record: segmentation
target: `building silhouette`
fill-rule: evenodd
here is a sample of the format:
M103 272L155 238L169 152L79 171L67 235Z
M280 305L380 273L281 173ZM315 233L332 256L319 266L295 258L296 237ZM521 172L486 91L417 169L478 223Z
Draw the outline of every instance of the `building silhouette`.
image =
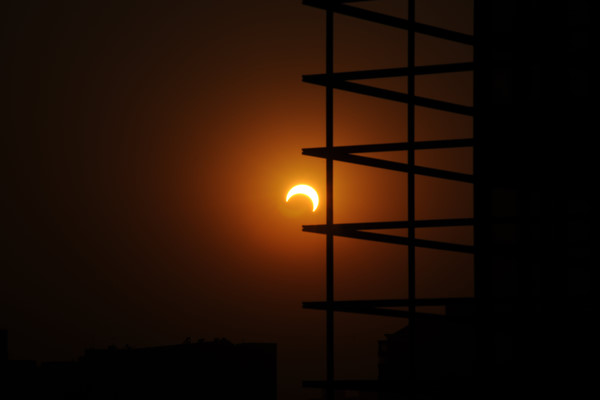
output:
M474 326L474 308L469 306L455 306L448 306L444 315L433 315L419 319L415 327L416 331L415 351L416 355L415 375L419 377L420 384L419 393L435 398L446 396L452 386L452 392L459 391L464 394L472 391L472 387L476 354L476 344ZM378 342L378 378L382 385L406 385L407 378L410 374L409 355L410 335L408 326L396 332L385 335L386 339ZM397 393L383 391L378 398L382 400L397 398Z
M530 1L476 1L475 25L479 41L476 102L479 137L476 165L481 175L476 191L477 239L479 248L476 261L476 294L479 304L479 381L490 380L501 391L513 391L532 396L551 395L575 396L591 383L589 374L579 358L591 348L591 304L592 226L596 213L592 186L593 156L588 130L592 116L590 45L590 2L579 0L564 4Z
M112 399L157 398L182 399L195 398L248 398L277 399L276 345L271 343L248 343L234 344L225 339L210 341L186 342L178 345L138 348L126 348L89 349L75 362L50 362L39 365L32 361L5 361L3 372L3 398L26 399L42 398L49 399Z

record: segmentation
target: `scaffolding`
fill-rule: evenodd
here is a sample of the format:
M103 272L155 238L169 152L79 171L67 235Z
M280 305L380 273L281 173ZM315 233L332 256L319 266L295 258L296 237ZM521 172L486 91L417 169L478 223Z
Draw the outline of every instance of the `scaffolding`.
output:
M304 75L302 81L325 87L326 127L326 147L302 149L303 155L322 158L326 160L326 225L303 225L303 231L324 234L326 238L326 300L321 302L303 302L303 308L326 311L326 377L324 381L304 381L304 387L325 389L328 399L334 399L334 390L365 390L381 392L402 392L410 396L411 391L417 390L417 378L415 374L415 325L419 319L437 316L416 310L420 306L444 306L472 304L474 298L416 298L416 248L475 254L475 246L416 238L416 228L475 226L473 218L415 219L415 175L474 184L474 175L416 165L415 152L421 150L470 148L474 150L474 137L445 140L416 141L415 136L415 107L423 107L473 117L474 107L415 95L415 77L419 75L474 71L474 62L428 65L415 65L415 35L420 34L472 46L474 42L473 36L417 22L415 18L415 0L408 0L408 17L404 19L347 4L355 1L333 0L304 0L302 4L324 10L326 14L326 70L324 74ZM335 311L403 318L408 319L409 344L408 357L409 375L393 382L377 380L336 380L334 372L334 315ZM407 247L408 253L408 299L357 300L336 301L334 297L334 236L395 244ZM402 221L387 221L352 223L333 223L333 161L396 171L407 175L407 219ZM341 146L333 146L333 123L334 89L407 104L407 142ZM334 72L334 14L344 15L373 23L406 30L407 36L407 67L338 72ZM408 82L406 93L355 82L365 79L406 77ZM387 152L392 151L407 151L407 162L396 162L365 156L360 153ZM407 236L368 232L368 230L399 229L407 229ZM408 307L406 311L389 307Z

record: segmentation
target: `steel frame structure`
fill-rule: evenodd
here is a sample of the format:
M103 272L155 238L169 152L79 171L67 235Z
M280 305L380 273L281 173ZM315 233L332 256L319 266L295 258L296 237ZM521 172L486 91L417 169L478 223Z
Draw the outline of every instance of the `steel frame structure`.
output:
M352 0L304 0L302 4L324 10L326 14L326 74L304 75L302 81L325 87L326 127L326 147L302 149L304 155L326 159L326 225L304 225L303 231L324 234L326 238L326 302L303 302L304 309L326 310L326 381L304 381L304 387L321 388L326 390L328 400L333 398L335 389L390 391L401 390L390 383L375 381L336 381L334 373L334 311L407 318L409 337L409 376L403 381L408 387L402 387L401 391L412 390L416 387L415 366L415 322L420 318L436 318L440 315L417 312L416 306L447 306L453 304L473 303L474 298L417 298L415 288L416 251L417 247L475 254L475 246L419 239L415 235L416 228L439 227L474 226L474 218L457 218L426 220L416 220L415 215L415 176L419 175L474 184L474 175L415 165L415 151L430 149L474 148L474 137L454 140L415 141L415 106L424 107L474 117L474 107L421 97L415 94L415 79L416 75L437 74L474 70L474 62L419 66L415 65L415 37L416 33L474 46L474 36L419 23L415 19L415 0L408 0L408 18L404 19L352 6ZM335 236L398 244L408 247L408 299L395 299L342 301L334 301L334 266L333 249ZM350 163L377 168L397 171L407 174L408 181L407 194L408 216L406 221L365 222L361 223L333 223L333 161ZM407 142L373 144L352 146L333 146L333 99L334 89L408 104ZM405 30L408 34L407 57L407 67L339 72L334 72L333 40L334 36L334 13ZM390 77L407 77L409 90L405 93L375 87L351 81ZM389 161L360 155L361 153L386 152L389 151L407 151L407 163ZM407 228L408 236L400 236L369 232L364 230ZM390 309L387 307L408 307L408 311Z

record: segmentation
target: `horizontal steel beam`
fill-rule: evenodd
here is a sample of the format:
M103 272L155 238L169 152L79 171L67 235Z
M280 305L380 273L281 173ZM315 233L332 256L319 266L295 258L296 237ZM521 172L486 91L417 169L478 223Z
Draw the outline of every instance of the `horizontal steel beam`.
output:
M474 247L469 245L465 245L443 242L420 239L415 239L411 240L406 237L368 232L350 229L346 229L339 227L332 227L332 233L336 236L360 239L394 244L407 245L413 245L417 247L459 252L468 253L473 253ZM314 226L308 225L303 227L303 231L315 233L325 234L329 231L318 226Z
M407 228L412 225L416 228L443 227L470 226L474 224L474 218L458 218L456 219L443 219L417 220L412 223L409 221L392 221L370 222L333 224L334 229L348 229L359 230L382 229L394 229ZM306 225L305 227L310 228L312 232L321 231L320 233L326 233L327 225L323 224L324 225Z
M473 107L417 96L410 96L404 93L346 81L325 75L308 75L303 77L304 82L315 84L355 93L388 100L407 103L412 101L415 105L469 116L473 115Z
M382 78L399 77L408 76L410 69L406 67L395 68L377 69L340 72L333 73L332 77L335 79L348 80L371 79ZM414 67L413 71L415 75L435 74L457 72L473 71L475 63L469 62L464 63L457 63L433 65L421 66ZM327 74L310 74L308 75L303 75L303 79L312 80L321 80L327 78Z
M325 155L320 151L310 151L310 149L304 149L302 154L322 158L331 158L334 160L356 164L397 171L402 172L410 172L415 174L456 181L471 183L474 181L473 175L426 167L418 166L410 166L409 164L356 155L341 153L335 153L330 156Z
M334 302L334 308L357 308L390 307L409 307L409 299L381 299L379 300L339 300ZM473 304L476 300L470 297L468 298L427 298L415 299L415 306L441 306L462 304ZM303 308L310 309L326 309L327 305L327 302L322 301L320 302L303 302Z
M464 139L438 140L413 142L413 144L406 142L360 145L336 146L330 149L326 147L312 148L306 148L302 149L303 154L326 158L328 153L331 152L335 154L344 153L382 152L391 151L403 151L411 149L418 150L440 149L447 148L457 148L470 147L474 145L474 140L470 138Z
M373 307L351 306L344 306L334 305L334 311L377 316L382 316L398 318L409 318L410 314L409 310L400 310L381 308ZM445 315L436 314L430 313L416 312L415 315L417 319L444 319ZM308 307L304 306L305 309L326 310L326 307Z
M326 0L303 0L303 4L309 6L325 10L331 10L336 13L392 27L409 30L412 29L417 33L423 34L468 45L474 45L474 36L429 25L420 23L415 23L411 27L411 23L405 19L360 8L339 3L332 3Z
M379 392L382 391L407 391L406 387L407 381L405 385L400 384L403 382L393 382L377 380L337 380L332 382L334 389L341 390L373 391ZM308 388L323 389L327 388L330 383L327 381L303 381L303 387Z
M435 380L427 379L427 377L421 377L421 379L409 379L408 375L404 376L399 375L395 379L385 380L381 379L377 380L336 380L331 383L335 390L352 390L370 392L393 392L404 393L405 396L393 398L410 398L405 394L409 393L409 387L418 390L418 393L434 396L430 398L446 398L455 394L459 397L463 397L472 398L468 394L478 387L472 379L466 378L458 378ZM324 380L322 381L303 381L303 387L308 388L327 388L330 382Z

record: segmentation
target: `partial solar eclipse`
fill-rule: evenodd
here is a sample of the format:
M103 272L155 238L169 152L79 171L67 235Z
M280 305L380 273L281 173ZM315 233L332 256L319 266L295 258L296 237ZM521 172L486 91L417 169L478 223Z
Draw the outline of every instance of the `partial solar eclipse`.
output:
M317 209L319 202L319 198L317 193L315 189L308 185L300 184L302 185L297 185L290 189L287 194L286 198L286 202L288 202L290 198L298 194L304 195L310 198L312 202L313 206L313 213Z

